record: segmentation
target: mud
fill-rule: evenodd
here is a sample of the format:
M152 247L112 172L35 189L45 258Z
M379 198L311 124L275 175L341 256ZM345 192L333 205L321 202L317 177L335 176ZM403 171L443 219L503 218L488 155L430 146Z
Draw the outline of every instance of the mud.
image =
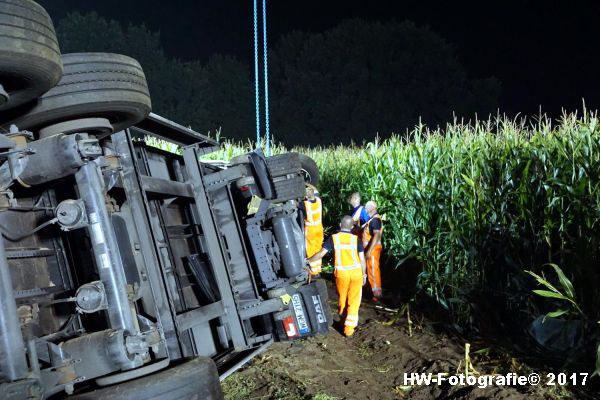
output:
M255 358L249 366L233 375L223 383L227 399L313 399L317 400L338 399L463 399L467 400L484 399L520 399L575 398L563 388L547 388L527 386L481 388L466 386L452 386L448 383L424 385L405 385L403 373L465 373L465 340L436 332L425 318L413 314L409 322L406 312L391 312L376 308L370 301L363 299L360 314L360 325L352 338L347 338L340 334L335 324L328 335L290 343L276 343L262 355ZM477 375L513 372L524 374L530 373L526 366L519 363L505 354L500 354L482 343L470 343L469 361L473 364L468 373ZM330 282L330 305L335 311L336 297L333 286Z

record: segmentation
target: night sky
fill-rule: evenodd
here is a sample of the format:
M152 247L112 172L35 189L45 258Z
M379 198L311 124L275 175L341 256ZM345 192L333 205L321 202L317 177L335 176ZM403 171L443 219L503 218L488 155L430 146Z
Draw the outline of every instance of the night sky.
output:
M490 1L473 3L450 1L439 2L421 1L328 1L306 0L298 2L270 0L268 4L268 27L271 44L280 36L293 30L318 32L334 26L343 19L357 17L369 20L410 20L428 26L445 38L456 48L457 55L471 77L496 76L502 83L501 111L537 114L539 107L557 117L563 107L569 110L580 108L584 97L588 108L597 108L600 102L600 56L598 52L598 41L600 37L600 2L566 1ZM169 2L158 0L39 0L56 22L69 11L96 11L102 16L123 22L144 23L153 31L160 31L164 49L168 55L184 60L200 59L205 60L213 53L233 54L249 64L252 60L252 2L248 0L214 0L210 1L184 0Z

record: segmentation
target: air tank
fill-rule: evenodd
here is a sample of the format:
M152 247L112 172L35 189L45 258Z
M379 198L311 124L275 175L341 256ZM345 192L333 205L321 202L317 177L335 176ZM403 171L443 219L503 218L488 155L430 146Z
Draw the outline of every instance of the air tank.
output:
M297 242L294 232L294 227L295 221L293 215L281 215L272 218L272 222L274 234L279 247L279 251L281 256L281 261L285 275L290 278L295 277L302 273L304 265L303 264L303 258L302 248Z

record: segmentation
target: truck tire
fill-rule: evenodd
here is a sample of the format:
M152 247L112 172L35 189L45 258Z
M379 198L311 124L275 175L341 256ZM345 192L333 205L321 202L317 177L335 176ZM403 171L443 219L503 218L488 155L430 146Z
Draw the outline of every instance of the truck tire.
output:
M0 95L0 112L7 110L35 99L52 88L62 76L63 68L59 47L54 28L50 17L43 7L31 0L0 0L0 81L9 97Z
M303 176L296 176L296 177L284 179L278 181L274 181L274 189L275 193L274 197L273 202L284 202L290 200L296 200L304 198L305 194L305 182Z
M267 164L270 171L272 177L277 177L284 176L288 174L297 174L301 170L301 166L299 154L291 152L270 157L267 158Z
M57 85L41 97L38 102L10 123L16 124L19 128L34 131L61 122L84 118L107 118L113 126L115 132L125 129L144 119L151 112L151 102L145 75L139 63L134 59L123 55L107 53L75 53L63 55L64 71L63 77Z
M219 400L223 398L216 366L212 359L205 357L197 357L176 366L150 375L97 390L68 397L74 400L93 400L97 399L110 400L201 400L207 399L212 400Z
M307 156L302 154L298 154L301 166L301 170L303 171L305 181L316 187L319 183L320 179L319 169L315 161L311 158Z

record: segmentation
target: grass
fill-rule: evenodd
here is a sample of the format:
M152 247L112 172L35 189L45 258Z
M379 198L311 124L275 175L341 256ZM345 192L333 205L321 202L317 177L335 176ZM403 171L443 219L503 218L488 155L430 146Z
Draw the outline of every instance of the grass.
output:
M315 395L312 400L337 400L340 398L323 393L319 393Z
M232 400L247 399L252 394L256 387L256 383L254 379L238 373L239 374L233 374L225 379L222 383L222 388L225 395L225 400Z

